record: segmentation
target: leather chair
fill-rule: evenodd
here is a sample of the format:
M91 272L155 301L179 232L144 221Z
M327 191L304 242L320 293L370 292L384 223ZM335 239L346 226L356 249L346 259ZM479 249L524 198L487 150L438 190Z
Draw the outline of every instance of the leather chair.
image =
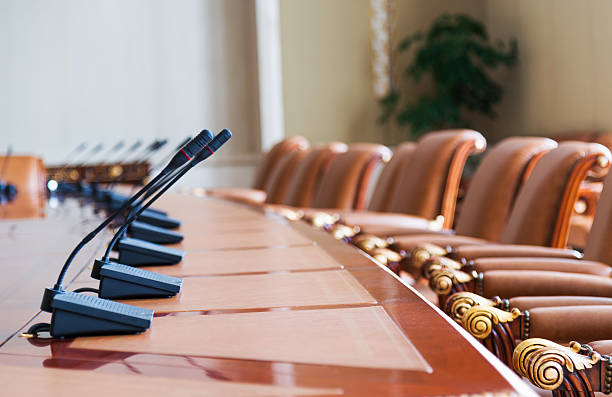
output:
M309 148L310 144L304 137L296 136L284 140L274 145L268 152L264 154L256 169L255 176L252 188L219 188L207 190L207 194L214 196L232 200L263 203L266 199L267 194L265 189L270 187L269 181L275 169L284 157L296 151L303 151Z
M7 183L14 185L17 190L16 196L2 206L2 217L15 219L18 218L29 218L41 216L44 205L44 201L46 197L46 171L41 159L33 156L15 155L8 157L0 157L0 169L3 175L0 177Z
M393 156L383 168L379 176L368 205L368 211L386 211L389 206L396 189L398 181L402 172L408 167L408 163L416 148L416 143L412 142L403 142L394 149Z
M464 264L444 259L444 264L438 263L433 259L427 262L424 271L431 276L439 270L446 270L445 276L435 276L437 280L429 282L433 289L444 295L439 283L447 286L458 281L451 274L455 275L463 280L461 289L481 292L484 297L497 295L507 298L518 296L567 295L599 296L612 297L612 254L608 243L612 237L612 173L609 173L604 182L604 188L594 218L592 230L582 259L559 258L560 251L542 247L532 248L528 251L523 247L506 247L503 251L524 255L512 257L485 257L486 253L496 254L498 252L488 247L481 247L478 252L481 256ZM575 251L563 250L570 254Z
M327 144L323 144L313 147L299 163L290 181L286 194L281 202L285 205L295 207L310 207L323 176L329 167L331 161L339 154L346 152L348 148L346 144L338 142L334 142Z
M34 193L38 194L43 192L45 188L45 171L40 159L34 156L16 155L12 155L8 157L0 156L0 170L4 170L2 178L8 183L15 185L19 194Z
M391 158L392 153L387 147L377 144L363 143L351 144L346 152L338 154L331 160L315 193L311 207L315 209L339 209L343 210L350 209L364 209L368 191L374 171L382 162L387 161Z
M468 236L433 236L423 239L412 236L400 236L395 239L395 249L412 251L413 265L419 267L429 254L438 255L444 246L452 247L451 256L457 259L471 259L479 257L502 256L539 256L569 258L575 258L580 255L575 251L564 249L567 243L569 228L569 220L573 212L573 206L580 188L581 183L589 173L606 174L612 157L609 150L599 144L576 142L564 142L555 149L544 155L536 164L529 178L520 191L504 228L497 243ZM437 250L431 250L431 246L419 246L424 240L430 244L438 245ZM554 250L542 247L559 248Z
M295 151L288 153L282 158L278 162L272 171L269 177L264 190L265 194L265 203L275 204L279 204L283 203L291 182L295 176L297 170L304 158L309 154L309 150L295 150Z
M610 337L610 330L612 326L612 299L589 297L549 297L541 299L538 306L531 300L525 309L511 306L522 298L510 300L496 298L487 299L475 294L463 292L452 295L446 303L445 310L450 317L461 325L473 336L481 340L486 347L509 365L511 365L512 353L518 341L530 338L544 338L560 343L566 343L572 340L601 340Z
M548 138L526 137L512 137L504 140L498 144L486 155L474 176L463 202L460 214L457 218L455 231L457 235L481 238L496 241L500 236L518 192L523 184L528 178L536 163L545 153L555 148L557 144ZM405 240L426 241L431 237L436 238L435 234L444 236L454 232L450 230L444 230L435 233L431 230L421 228L399 229L393 232L403 232L403 234L413 236Z
M377 192L377 194L388 194L387 204L377 198L368 211L348 212L337 213L344 225L358 225L363 233L382 235L386 235L403 228L428 227L433 219L443 219L442 224L447 227L452 226L459 184L467 156L484 151L487 142L480 133L470 130L448 130L428 133L419 140L413 150L408 149L400 155L407 157L403 166L395 176L394 186L391 192ZM381 188L389 185L385 183Z

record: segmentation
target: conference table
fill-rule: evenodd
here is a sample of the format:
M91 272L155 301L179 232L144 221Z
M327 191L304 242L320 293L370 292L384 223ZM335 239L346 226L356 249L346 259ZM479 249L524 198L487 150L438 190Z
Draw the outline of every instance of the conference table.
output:
M43 288L52 286L64 261L74 245L103 219L104 213L90 203L79 199L47 200L26 219L18 202L0 207L0 253L2 272L0 283L0 395L93 396L370 396L533 395L530 389L516 375L415 290L363 252L302 221L290 221L264 208L209 198L196 190L169 194L154 205L183 222L179 230L185 236L183 242L171 246L187 251L184 259L177 265L148 267L144 269L183 278L182 291L173 298L132 300L123 302L155 310L151 328L141 334L96 336L58 339L48 337L26 338L19 336L33 323L50 321L51 315L39 310ZM101 255L112 234L102 232L77 258L67 277L67 290L98 285L89 275L93 259Z

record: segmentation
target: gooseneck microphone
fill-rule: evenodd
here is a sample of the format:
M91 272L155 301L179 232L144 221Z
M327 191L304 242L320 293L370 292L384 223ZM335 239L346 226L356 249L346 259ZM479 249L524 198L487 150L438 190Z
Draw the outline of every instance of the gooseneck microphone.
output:
M145 192L159 181L189 161L201 151L214 138L209 130L204 130L174 155L166 167L150 182L125 202L123 206L114 212L80 242L70 254L61 270L56 283L53 288L45 288L41 305L41 310L53 313L51 324L37 324L31 327L29 332L35 334L43 330L49 330L53 336L62 336L96 334L102 332L140 332L149 327L153 315L152 311L63 290L62 286L65 275L68 269L78 252L113 220L117 215L125 210Z
M74 249L66 261L59 275L56 283L54 289L58 291L62 291L62 287L63 279L71 263L78 252L102 230L108 226L117 215L125 210L149 189L169 174L189 161L196 154L206 146L213 138L212 134L209 130L204 130L194 138L184 147L178 151L165 168L154 178L108 217L95 229L84 238Z
M224 129L196 156L171 179L169 180L160 182L156 189L156 190L161 189L158 193L145 204L141 206L137 211L129 216L115 235L108 246L105 254L103 260L108 261L110 253L120 237L122 237L130 224L155 201L160 197L173 185L192 168L212 155L224 144L231 138L231 131Z
M95 260L91 276L100 281L99 290L94 290L101 298L116 299L126 299L160 297L167 297L176 295L180 290L182 283L182 279L139 269L124 264L120 256L119 263L111 262L109 256L113 247L125 233L129 225L144 211L159 198L190 170L198 164L209 157L231 138L231 131L224 129L196 156L173 176L169 176L159 191L146 203L128 217L110 242L102 260ZM128 239L133 241L129 245L137 250L145 250L153 248L155 244L133 239ZM164 251L169 248L159 247Z

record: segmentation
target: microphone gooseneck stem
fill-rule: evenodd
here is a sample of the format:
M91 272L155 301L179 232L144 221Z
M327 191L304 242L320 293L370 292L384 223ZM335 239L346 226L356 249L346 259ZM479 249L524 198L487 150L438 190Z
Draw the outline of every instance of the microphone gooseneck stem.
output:
M188 164L200 162L202 157L193 154L199 154L213 139L213 135L207 130L203 130L179 151L175 155L166 167L154 178L129 199L125 201L119 209L114 212L93 231L84 238L70 254L61 270L54 288L57 291L61 291L62 283L66 273L70 265L79 251L101 231L120 213L127 209L149 189L163 179L190 161ZM223 135L232 137L229 131ZM209 151L212 152L209 147Z
M222 145L230 139L232 135L230 131L226 129L224 129L208 143L185 165L172 178L168 183L164 182L164 184L160 191L144 205L140 207L137 211L126 219L120 229L113 237L106 251L103 260L108 261L111 250L117 242L124 234L131 223L145 210L162 195L184 175L192 168L215 153ZM163 185L160 183L159 188ZM181 150L184 154L188 157L185 153Z
M126 209L135 201L140 197L150 188L168 174L163 172L159 174L127 201L117 210L114 212L95 229L84 238L75 248L67 259L61 270L56 283L53 289L61 290L64 277L70 265L79 251L101 231L109 225L116 217L118 215Z
M110 253L118 240L124 236L130 224L143 212L148 208L186 173L197 164L193 162L191 162L186 165L169 181L158 191L156 195L143 205L134 213L127 218L124 223L114 236L108 246L103 258L104 262L109 260Z

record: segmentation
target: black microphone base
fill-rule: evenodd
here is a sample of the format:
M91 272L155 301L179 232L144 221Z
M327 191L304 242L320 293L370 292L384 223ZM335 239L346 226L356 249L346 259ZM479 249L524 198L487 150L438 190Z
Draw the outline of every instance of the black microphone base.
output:
M147 209L140 215L139 215L137 219L142 222L150 224L156 226L168 229L174 229L178 228L182 224L180 220L173 219L166 216L151 212Z
M109 210L114 211L118 210L124 203L130 199L130 196L123 195L109 190L105 190L104 193L106 196L106 200L109 206ZM149 211L153 213L157 214L161 216L167 216L167 212L160 210L152 208L148 208L145 212Z
M96 260L91 275L94 278L100 280L99 289L99 297L107 299L122 299L155 298L170 297L175 295L180 291L182 284L182 279L144 270L121 264Z
M119 255L118 262L126 265L135 266L160 265L171 265L179 263L185 255L185 251L159 245L149 242L133 238L124 238L119 241L117 248Z
M131 237L155 243L160 244L172 244L181 242L183 239L183 235L177 232L148 224L143 222L134 221L129 225L128 231Z
M62 292L55 294L51 302L52 316L50 327L50 334L55 337L72 337L92 335L122 334L139 333L146 330L150 327L154 311L124 304L83 294L71 292Z

